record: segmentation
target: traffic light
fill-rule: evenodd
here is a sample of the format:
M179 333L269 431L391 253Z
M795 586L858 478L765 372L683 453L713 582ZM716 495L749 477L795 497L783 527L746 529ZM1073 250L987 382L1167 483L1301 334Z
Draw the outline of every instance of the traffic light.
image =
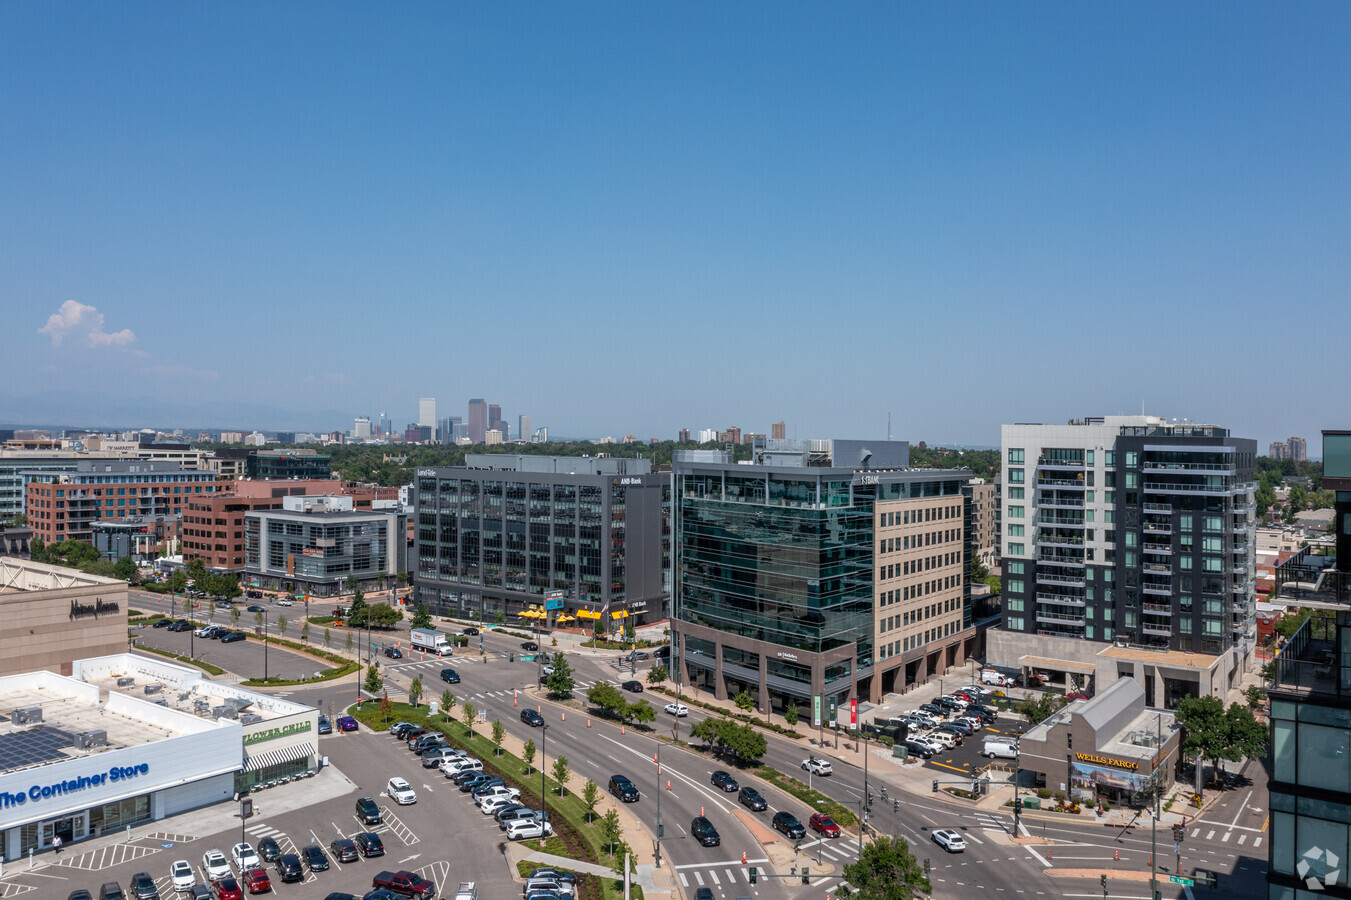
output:
M1179 844L1183 842L1185 835L1185 831L1183 827L1177 823L1172 826L1173 838L1174 842Z
M1107 876L1105 872L1100 875L1100 883L1105 895L1107 891Z
M929 858L925 858L923 865L924 873L926 877L930 874L931 868L931 861Z
M809 868L805 866L801 869L802 880L801 884L805 885L809 884Z
M758 868L753 866L749 870L749 884L756 884L758 880Z

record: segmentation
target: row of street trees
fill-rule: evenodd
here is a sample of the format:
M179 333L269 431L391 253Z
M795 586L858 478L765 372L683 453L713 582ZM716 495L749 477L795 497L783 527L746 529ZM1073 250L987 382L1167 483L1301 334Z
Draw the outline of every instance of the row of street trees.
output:
M692 739L701 741L716 754L730 757L740 766L760 759L767 750L766 736L749 724L741 724L721 717L711 716L700 721L691 728L690 735Z
M609 683L596 683L587 692L587 701L606 715L628 723L650 723L656 719L656 711L645 699L630 703L620 689Z

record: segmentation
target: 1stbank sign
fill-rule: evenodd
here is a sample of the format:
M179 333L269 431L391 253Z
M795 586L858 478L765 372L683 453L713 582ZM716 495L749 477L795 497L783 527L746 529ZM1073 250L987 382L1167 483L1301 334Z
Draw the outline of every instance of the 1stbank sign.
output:
M116 602L104 601L100 598L93 604L81 603L77 600L71 599L69 618L71 621L92 616L96 618L105 613L119 613L120 605Z
M8 809L24 805L29 801L39 801L77 792L90 788L103 786L109 783L125 781L148 774L149 768L148 763L129 766L117 766L99 774L69 779L46 785L35 784L24 792L14 793L0 791L0 809Z
M257 731L243 735L243 742L245 746L279 738L311 731L311 723L308 719L303 721Z
M1137 762L1117 759L1093 754L1076 752L1075 757L1082 762L1099 765L1104 765L1131 770L1137 770L1139 766Z

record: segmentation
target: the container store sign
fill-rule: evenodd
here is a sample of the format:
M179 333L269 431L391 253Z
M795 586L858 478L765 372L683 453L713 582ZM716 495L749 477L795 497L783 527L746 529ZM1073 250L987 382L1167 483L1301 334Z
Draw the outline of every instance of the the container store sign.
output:
M302 721L293 723L287 725L269 728L247 733L243 737L243 744L247 746L266 741L308 732L311 730L311 721L307 719Z
M38 802L91 788L102 787L108 784L131 780L149 773L149 764L142 763L129 766L115 766L102 773L63 780L49 784L34 784L25 791L17 793L0 791L0 809L8 809L22 806L30 801Z

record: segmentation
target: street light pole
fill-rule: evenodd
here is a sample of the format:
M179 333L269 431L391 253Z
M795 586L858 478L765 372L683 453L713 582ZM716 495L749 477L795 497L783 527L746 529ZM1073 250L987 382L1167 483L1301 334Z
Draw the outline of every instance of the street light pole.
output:
M1015 769L1013 774L1014 778L1015 793L1014 800L1014 822L1013 837L1018 838L1020 831L1020 811L1021 805L1019 797L1020 767L1020 747L1015 743Z
M656 819L656 850L654 862L656 867L660 868L660 851L662 834L663 830L661 816L661 783L660 742L657 742L656 747L657 776L656 789L657 796Z
M542 724L541 730L541 849L545 846L544 827L547 823L547 793L546 772L547 754L546 745L548 724Z

